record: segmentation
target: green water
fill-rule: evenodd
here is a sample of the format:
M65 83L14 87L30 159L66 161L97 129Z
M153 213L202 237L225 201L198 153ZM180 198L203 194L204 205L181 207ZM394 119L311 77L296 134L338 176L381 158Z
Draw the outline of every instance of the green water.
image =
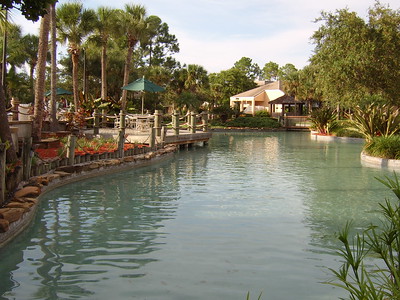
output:
M332 277L325 267L337 268L340 259L333 252L337 243L334 234L351 218L357 227L376 220L375 210L378 202L392 195L373 177L391 175L390 171L363 167L359 158L362 145L353 143L329 143L312 141L308 133L241 133L233 134L215 133L208 147L180 151L175 157L157 165L83 181L65 186L44 195L32 227L0 251L0 299L216 299L245 299L248 291L255 300L262 291L262 299L334 299L344 295L343 291L320 283Z

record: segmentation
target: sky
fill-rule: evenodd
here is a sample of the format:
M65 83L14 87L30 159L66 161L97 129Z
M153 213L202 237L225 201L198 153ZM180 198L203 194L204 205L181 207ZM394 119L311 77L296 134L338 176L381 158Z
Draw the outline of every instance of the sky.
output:
M156 15L169 25L170 33L176 35L180 46L180 52L173 56L183 64L197 64L203 66L209 73L218 72L232 68L234 63L244 57L249 57L262 68L267 63L271 61L277 63L281 66L290 63L300 69L307 65L314 48L310 39L313 34L323 23L313 21L321 15L321 11L334 12L338 9L347 8L351 11L355 11L360 17L366 18L369 8L376 3L372 0L235 0L139 0L130 1L122 0L111 2L104 0L86 0L82 2L86 8L96 8L100 6L107 6L113 8L124 8L125 3L145 5L148 15ZM22 26L23 34L31 33L38 34L39 22L35 23L26 20L16 12L12 12L14 23ZM400 9L400 0L381 0L381 4L388 5L392 9ZM68 2L68 0L59 0L58 5Z

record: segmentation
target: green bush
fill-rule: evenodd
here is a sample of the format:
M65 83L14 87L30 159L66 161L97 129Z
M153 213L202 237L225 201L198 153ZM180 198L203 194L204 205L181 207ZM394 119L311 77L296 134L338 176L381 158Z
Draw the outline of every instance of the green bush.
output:
M256 117L270 117L270 115L268 111L266 110L260 110L259 112L258 110L255 114Z
M318 131L319 133L328 135L332 133L338 125L337 118L337 113L332 109L328 107L324 107L319 109L311 111L311 113L309 119L312 125L311 128Z
M281 127L281 126L277 120L272 118L264 117L238 117L238 118L225 122L225 126L230 127L251 128L276 128Z
M339 128L334 130L335 135L339 137L343 137L360 138L364 138L364 137L361 133L350 130L346 128Z
M387 137L395 134L400 131L400 109L389 105L377 105L373 103L363 107L358 107L354 108L352 114L348 114L349 120L349 129L363 134L368 142L376 136L385 136Z
M368 142L364 148L364 151L369 155L382 158L391 159L400 159L400 135L393 135L391 136L386 136L374 137Z

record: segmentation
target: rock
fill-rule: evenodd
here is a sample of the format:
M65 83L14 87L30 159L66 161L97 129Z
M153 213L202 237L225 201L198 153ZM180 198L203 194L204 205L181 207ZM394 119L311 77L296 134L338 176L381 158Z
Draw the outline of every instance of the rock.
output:
M58 179L62 176L59 174L51 174L47 175L47 180L50 182L54 180Z
M3 219L8 220L9 224L10 223L14 222L20 219L25 211L23 208L10 208L9 210L1 213Z
M39 187L33 186L27 186L17 191L14 195L14 197L19 198L33 196L39 196L41 192L41 190Z
M95 163L91 163L89 166L90 169L95 170L93 169L98 169L100 167L99 163L93 162Z
M9 221L5 219L0 219L0 232L3 233L9 230Z
M24 209L25 212L29 211L30 209L34 204L32 203L25 203L15 202L11 202L5 206L7 207L5 208L20 208Z
M4 213L10 210L10 208L0 208L0 219L3 219L3 213Z
M57 175L62 178L68 176L72 175L70 174L72 173L61 171L56 171L55 170L54 175Z
M136 159L132 156L128 156L123 158L124 162L134 162L135 160Z
M28 203L33 203L34 205L38 203L38 199L36 198L24 198L25 202Z

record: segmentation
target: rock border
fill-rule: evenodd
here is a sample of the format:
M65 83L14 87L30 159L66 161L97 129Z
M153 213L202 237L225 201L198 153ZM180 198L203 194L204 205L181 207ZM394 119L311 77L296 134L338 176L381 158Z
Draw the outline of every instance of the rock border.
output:
M40 196L51 190L70 183L101 175L110 174L118 172L125 171L135 168L147 166L172 156L178 150L178 146L174 145L167 145L164 148L143 154L128 156L122 158L98 160L75 165L60 167L48 173L30 178L28 182L21 183L21 187L16 191L12 200L4 207L0 209L0 248L6 245L27 228L33 219L40 201Z
M393 170L400 170L400 160L392 159L388 159L371 156L367 155L363 150L361 153L361 161L365 166L370 167L381 168L385 168Z

